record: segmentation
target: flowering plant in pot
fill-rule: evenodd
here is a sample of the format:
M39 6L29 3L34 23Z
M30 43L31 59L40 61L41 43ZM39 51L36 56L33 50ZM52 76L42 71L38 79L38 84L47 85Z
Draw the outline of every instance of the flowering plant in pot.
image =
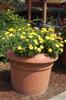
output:
M62 64L66 66L66 59L65 61L66 57L66 27L62 27L61 34L62 39L63 37L64 45L63 52L60 57Z
M36 27L32 27L31 24L27 23L24 22L20 27L12 28L8 29L8 31L1 34L0 39L0 45L1 43L0 51L4 52L4 54L6 50L7 51L6 55L8 58L10 62L11 66L11 76L12 84L15 89L16 90L27 95L38 95L47 90L50 75L52 64L53 66L53 62L57 60L59 54L63 52L63 42L61 37L56 34L55 35L54 29L50 28L43 27L40 29Z

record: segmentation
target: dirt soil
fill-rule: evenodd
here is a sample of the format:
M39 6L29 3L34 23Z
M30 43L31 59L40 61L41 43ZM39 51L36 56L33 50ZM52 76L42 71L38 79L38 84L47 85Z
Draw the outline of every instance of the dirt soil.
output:
M63 66L58 60L54 65L52 69L51 78L50 76L50 81L48 89L46 93L41 95L42 96L38 96L32 97L34 96L25 96L20 94L14 90L11 84L10 77L10 68L9 64L2 64L1 62L0 67L0 100L47 100L55 95L56 95L66 90L66 66Z

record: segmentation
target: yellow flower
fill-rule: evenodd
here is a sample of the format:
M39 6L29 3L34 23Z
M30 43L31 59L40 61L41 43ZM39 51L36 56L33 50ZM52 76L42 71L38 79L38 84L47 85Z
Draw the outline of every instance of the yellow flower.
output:
M27 32L22 32L23 35L27 34L25 33Z
M55 39L53 38L49 39L53 41Z
M63 41L59 41L62 43L63 43Z
M15 32L16 30L13 28L11 28L7 31L11 32Z
M9 34L9 37L15 36L12 34L13 33Z
M5 40L5 37L1 38L4 40Z
M58 35L57 39L61 40L63 39L59 36Z
M49 32L53 32L54 34L54 29L53 28L49 28L48 30Z
M29 38L33 38L33 36L31 35L29 35Z
M11 32L6 32L3 34L7 35Z
M38 41L35 39L33 40L36 45L38 45Z
M32 25L31 24L27 24L28 27Z
M21 31L21 28L17 29L20 31Z
M21 34L20 39L25 39L25 37L26 36L22 35Z
M52 52L52 49L50 48L49 47L48 52Z
M62 53L63 51L62 47L61 49L60 49Z
M51 38L48 36L46 36L46 39L49 40Z
M34 27L35 30L39 30L39 28L38 27Z
M49 35L50 39L51 40L55 40L57 37L55 33L53 35L53 33Z
M61 47L65 46L63 44L59 43L59 46Z
M34 33L33 30L31 34L36 35L37 35L35 31Z
M54 33L50 34L52 38L53 37L56 37L56 34L55 33L53 34Z
M17 47L18 50L22 50L22 48L20 45L18 46Z
M33 50L33 47L30 43L29 48L31 50Z
M40 52L41 52L41 48L37 48L37 51Z
M66 40L63 41L66 43Z
M27 30L25 31L30 31L31 29L31 27L29 27L25 29Z
M41 31L42 33L47 32L48 32L46 28L42 28Z
M40 36L38 35L39 42L42 43L44 42L44 39Z
M59 48L59 45L57 44L54 45Z
M42 45L40 45L40 48L43 49L45 47Z

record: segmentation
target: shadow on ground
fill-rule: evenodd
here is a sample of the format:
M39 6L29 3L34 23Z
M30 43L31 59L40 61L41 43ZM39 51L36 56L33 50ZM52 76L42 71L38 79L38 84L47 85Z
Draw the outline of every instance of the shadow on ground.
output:
M0 71L0 91L9 91L13 90L13 86L12 88L11 83L10 79L11 81L10 76L10 70L2 70L4 71Z
M60 60L57 60L54 64L53 69L52 67L52 72L54 72L58 74L66 74L66 66L64 66Z

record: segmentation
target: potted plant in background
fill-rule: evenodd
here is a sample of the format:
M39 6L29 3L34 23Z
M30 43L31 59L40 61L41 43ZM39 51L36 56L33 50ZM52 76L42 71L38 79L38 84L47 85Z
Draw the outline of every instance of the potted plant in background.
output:
M65 66L66 66L66 27L62 27L62 29L61 34L62 32L61 37L63 38L64 44L63 52L60 59L61 59L62 64Z
M63 51L63 42L61 37L56 35L53 28L49 28L43 27L40 29L36 27L32 27L30 23L26 23L25 19L21 25L22 26L17 26L16 28L12 28L8 29L8 31L3 32L0 36L0 52L4 52L4 55L6 52L6 55L9 60L11 67L11 78L12 84L15 90L16 90L26 95L38 95L46 91L47 89L50 77L51 69L53 65L53 62L57 60L58 59L58 55L62 53Z

